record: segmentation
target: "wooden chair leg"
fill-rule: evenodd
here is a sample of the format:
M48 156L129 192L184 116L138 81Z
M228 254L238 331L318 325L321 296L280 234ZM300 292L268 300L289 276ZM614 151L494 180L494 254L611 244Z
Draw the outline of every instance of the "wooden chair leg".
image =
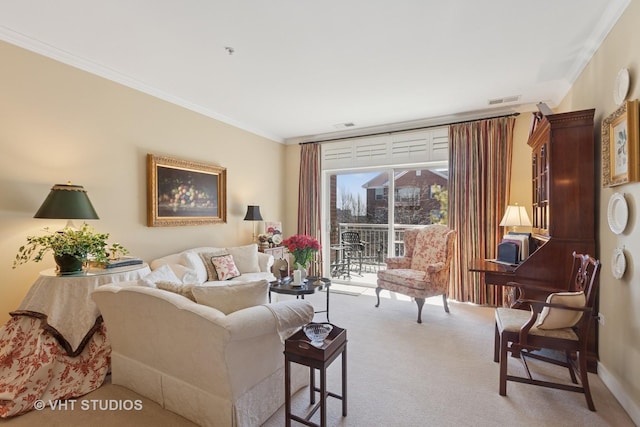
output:
M500 346L500 335L498 329L497 323L495 324L494 341L494 362L499 362Z
M568 351L565 352L566 367L568 368L569 374L571 379L574 384L578 384L578 381L576 377L575 372L574 365L573 365L571 357L572 357L572 353Z
M417 323L422 324L421 315L422 310L425 300L424 298L415 298L415 300L418 306L418 314Z
M451 312L449 310L447 298L447 294L446 293L442 295L443 300L443 304L445 312L447 313Z
M587 362L587 358L585 352L578 352L578 360L580 372L581 381L588 407L592 411L596 411L595 407L590 391L588 379Z
M507 382L507 367L508 359L507 355L508 351L508 343L505 337L500 336L500 354L499 361L500 365L499 386L499 394L502 396L506 396Z
M377 287L375 291L376 291L377 302L375 306L375 307L379 307L380 303L380 296L379 296L382 289L381 287Z

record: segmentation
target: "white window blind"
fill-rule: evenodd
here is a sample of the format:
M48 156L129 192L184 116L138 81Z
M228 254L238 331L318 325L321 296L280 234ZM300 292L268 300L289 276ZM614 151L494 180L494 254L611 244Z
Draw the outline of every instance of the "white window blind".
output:
M436 128L349 139L322 144L322 169L338 169L342 168L380 166L403 163L414 163L438 161L446 161L448 157L448 126Z

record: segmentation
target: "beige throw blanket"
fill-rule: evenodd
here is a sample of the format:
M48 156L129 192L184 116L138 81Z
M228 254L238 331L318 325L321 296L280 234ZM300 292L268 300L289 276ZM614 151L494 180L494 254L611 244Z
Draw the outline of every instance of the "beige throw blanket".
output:
M312 321L314 316L314 311L313 307L310 303L303 300L298 300L285 303L264 304L273 314L277 322L277 329L282 342L295 333L298 329Z

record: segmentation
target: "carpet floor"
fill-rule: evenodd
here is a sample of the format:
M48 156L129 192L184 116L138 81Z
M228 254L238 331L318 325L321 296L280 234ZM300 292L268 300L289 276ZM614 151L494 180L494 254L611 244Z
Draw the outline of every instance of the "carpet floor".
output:
M494 308L449 302L450 314L443 312L441 297L427 300L423 310L423 324L416 324L417 310L415 303L404 296L382 291L380 308L375 308L375 291L370 288L362 290L336 286L330 297L330 322L347 330L348 392L348 415L342 418L340 400L329 397L327 406L328 426L372 427L473 426L635 426L633 422L596 374L590 374L590 385L597 412L589 411L583 394L508 382L507 397L498 395L498 364L493 362ZM142 410L84 410L78 402L75 409L33 411L9 420L0 420L0 427L45 426L166 426L185 427L193 424L124 388L107 383L99 389L81 398L91 400L141 400ZM327 369L329 391L340 393L340 358ZM300 416L307 412L309 391L307 387L293 396L293 412ZM567 371L541 365L534 365L535 374L545 377L564 375ZM262 427L284 427L284 407L281 407ZM306 297L319 310L324 310L326 294L319 293ZM522 371L520 363L516 361L509 364L510 372L518 373ZM326 313L318 313L314 321L326 321ZM310 420L319 424L319 412Z

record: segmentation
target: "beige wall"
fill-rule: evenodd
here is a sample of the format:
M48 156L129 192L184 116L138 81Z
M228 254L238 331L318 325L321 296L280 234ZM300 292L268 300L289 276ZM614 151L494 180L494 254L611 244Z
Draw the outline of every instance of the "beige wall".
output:
M87 222L99 231L111 233L111 241L121 242L134 254L146 260L194 246L246 244L252 240L252 224L242 221L248 204L259 204L265 220L285 220L285 207L290 205L292 189L283 192L285 146L65 65L0 41L0 218L0 323L7 321L9 311L16 309L40 270L54 266L50 255L42 263L30 263L12 270L12 263L18 248L25 243L26 235L39 234L43 227L61 228L65 222L32 218L53 184L71 181L86 188L101 220ZM199 161L226 167L228 175L228 215L226 224L200 226L151 228L146 226L146 153ZM292 229L284 222L285 231Z
M640 309L640 273L636 273L634 263L640 263L640 227L638 212L640 205L640 183L633 183L611 188L602 188L598 179L596 191L598 201L597 223L598 257L602 261L599 310L604 316L605 324L599 326L599 375L638 425L640 425ZM637 24L640 20L640 0L632 0L630 5L579 77L569 93L555 111L564 112L595 108L595 131L597 150L600 151L601 121L618 108L613 101L614 82L619 68L628 68L631 76L631 86L628 99L640 99L640 34L637 30ZM512 178L510 202L526 205L531 215L531 178L530 161L531 149L526 143L531 118L531 114L523 114L518 117L515 128ZM630 209L629 222L623 234L615 235L610 231L607 220L607 209L609 198L616 192L624 193ZM621 280L614 279L611 272L612 251L618 247L623 247L627 258L627 271ZM601 177L601 166L597 164L597 176ZM568 206L567 208L579 211L579 206Z
M625 407L636 423L640 423L640 273L635 271L635 263L640 263L640 224L638 220L638 209L640 205L640 183L631 183L622 186L603 188L599 184L597 190L599 199L598 224L599 257L602 261L599 310L604 315L605 323L599 327L599 355L600 359L599 374ZM619 69L628 67L631 77L631 88L627 99L640 99L640 35L637 24L640 20L640 1L632 0L627 10L574 84L570 92L557 110L561 112L595 108L596 134L597 147L600 147L601 121L617 109L613 99L614 82ZM624 193L629 206L630 220L623 234L615 235L610 231L607 220L607 210L609 199L616 192ZM623 247L627 258L627 271L621 280L614 279L611 270L612 251L617 247ZM600 177L601 169L598 164L597 170ZM569 207L576 210L580 207Z
M514 130L512 161L513 163L511 175L511 182L509 204L517 204L526 207L530 218L532 217L532 180L531 157L532 149L527 143L530 129L532 113L523 113L517 117Z
M50 222L31 218L53 184L69 180L85 186L101 218L89 223L100 231L110 232L113 239L125 245L136 255L149 259L192 246L242 244L251 241L252 226L242 221L247 204L259 204L266 220L282 220L286 235L296 232L299 147L295 145L287 147L4 43L0 43L0 149L0 273L0 322L6 321L8 312L16 308L40 270L53 266L52 261L10 268L16 251L27 235L37 233L44 226L61 226L63 222ZM640 425L640 309L640 279L633 266L640 251L640 229L636 221L640 196L640 184L632 183L620 187L599 189L599 256L602 261L600 308L607 322L600 329L600 375L635 420ZM228 224L194 227L149 228L145 226L146 207L146 181L145 156L148 152L221 165L228 169ZM640 98L640 33L634 24L640 21L640 0L633 0L628 9L579 78L557 112L596 108L597 134L602 119L616 109L611 96L616 72L623 67L630 68L632 81L630 99ZM526 143L530 121L530 114L521 114L516 121L510 203L524 204L531 214L531 190L530 149ZM608 228L606 214L609 197L616 191L624 192L630 206L630 223L622 235L613 235ZM629 266L623 280L614 280L609 267L613 248L624 246Z

